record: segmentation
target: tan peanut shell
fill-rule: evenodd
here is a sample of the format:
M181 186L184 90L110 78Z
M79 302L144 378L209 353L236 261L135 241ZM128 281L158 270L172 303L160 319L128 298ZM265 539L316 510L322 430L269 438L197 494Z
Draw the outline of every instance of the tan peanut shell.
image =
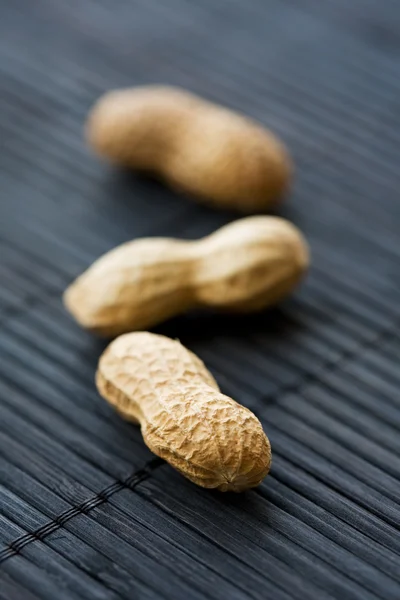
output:
M240 491L257 486L268 473L271 461L270 445L259 421L252 412L221 393L217 384L201 360L179 343L166 337L145 332L122 335L111 343L100 358L96 379L97 386L101 395L116 408L123 417L140 425L144 441L154 453L167 461L191 481L205 488L215 488L221 491Z
M130 331L147 329L164 320L196 306L203 306L230 311L247 312L257 311L274 304L289 294L299 282L309 264L308 247L298 229L287 221L277 217L259 216L241 219L198 241L185 241L166 238L144 238L125 243L104 255L70 285L64 294L65 305L81 325L101 335L113 336Z
M97 153L115 163L155 174L175 188L220 207L232 208L248 212L260 212L277 204L288 187L291 174L291 161L283 144L270 132L252 120L181 89L167 86L145 86L109 92L99 99L89 115L86 130L88 142Z

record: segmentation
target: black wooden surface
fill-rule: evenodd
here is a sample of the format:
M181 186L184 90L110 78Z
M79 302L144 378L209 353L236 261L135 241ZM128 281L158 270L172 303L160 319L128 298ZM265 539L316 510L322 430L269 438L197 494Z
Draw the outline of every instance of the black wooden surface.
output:
M400 4L395 0L88 0L0 0L0 432L1 504L0 597L4 600L58 599L217 599L400 600L400 441L399 358L400 288L399 284L400 174ZM284 138L295 158L297 170L293 194L279 212L302 228L310 242L314 263L305 285L282 308L252 317L231 318L200 314L177 318L157 330L180 339L204 359L226 392L253 410L261 420L273 446L273 471L258 490L237 496L206 492L189 483L145 449L139 430L121 420L97 395L92 377L103 343L78 328L64 311L59 297L68 283L103 252L128 239L145 235L201 236L236 217L196 205L157 184L114 171L89 154L82 139L82 123L92 102L108 88L152 82L175 83L253 116Z

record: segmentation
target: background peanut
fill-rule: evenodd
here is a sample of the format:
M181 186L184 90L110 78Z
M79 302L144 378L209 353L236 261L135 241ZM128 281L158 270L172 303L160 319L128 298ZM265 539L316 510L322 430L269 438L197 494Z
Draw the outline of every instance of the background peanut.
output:
M284 147L273 134L249 119L178 88L157 86L149 86L109 92L100 99L90 113L86 129L88 142L96 152L116 163L158 175L172 186L221 207L231 207L248 212L257 212L277 204L288 186L291 172L291 162Z
M256 311L271 305L285 297L298 284L308 265L308 248L299 230L287 221L277 217L258 216L241 219L198 241L182 241L165 238L145 238L123 244L101 257L67 289L64 295L64 303L80 324L102 335L112 336L129 331L148 328L189 308L202 305L234 311L245 312Z
M269 471L271 460L270 445L260 423L253 413L220 392L217 384L200 359L177 342L163 336L143 332L122 335L111 343L100 358L96 379L99 393L116 408L124 418L140 424L145 443L156 454L167 461L189 479L202 487L239 492L258 485Z

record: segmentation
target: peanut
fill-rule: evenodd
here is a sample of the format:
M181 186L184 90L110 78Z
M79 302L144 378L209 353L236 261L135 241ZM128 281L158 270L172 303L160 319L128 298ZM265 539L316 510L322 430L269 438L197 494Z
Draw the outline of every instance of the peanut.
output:
M101 395L114 406L123 417L140 425L145 443L154 453L167 461L182 474L198 485L207 488L215 488L221 491L240 491L257 486L268 473L271 461L270 445L259 421L252 412L221 393L217 384L201 360L178 342L162 336L144 332L124 334L112 342L101 356L96 377L96 384Z
M277 217L258 216L241 219L198 241L184 241L166 238L145 238L126 243L112 250L100 258L69 287L64 294L65 305L81 325L101 335L114 336L129 331L146 329L164 320L196 306L206 306L240 312L257 311L274 304L291 292L301 278L308 265L308 248L299 230L287 221Z
M277 204L288 187L292 168L287 151L274 135L252 120L200 98L179 88L158 86L145 86L108 92L96 103L89 116L86 129L88 142L98 154L116 163L156 175L177 189L204 200L218 207L233 208L246 212L259 212Z

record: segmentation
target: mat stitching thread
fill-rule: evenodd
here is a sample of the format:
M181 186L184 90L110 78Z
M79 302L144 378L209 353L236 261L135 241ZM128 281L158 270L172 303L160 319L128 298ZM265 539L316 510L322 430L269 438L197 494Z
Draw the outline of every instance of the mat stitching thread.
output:
M81 514L87 514L92 510L110 499L111 496L125 488L133 489L140 483L150 477L151 473L163 463L162 459L156 458L147 463L143 468L136 471L123 481L116 481L92 497L75 507L70 508L51 521L45 524L33 532L25 534L12 542L4 549L0 553L0 563L16 555L27 545L35 541L42 541L49 535L65 525L71 519ZM323 371L330 367L334 370L340 367L344 360L352 358L367 348L375 347L381 341L396 336L395 330L399 324L399 320L395 320L390 327L385 328L370 340L358 345L357 347L345 352L335 361L324 366ZM303 391L312 383L319 380L319 376L315 377L305 378L301 384L296 386L297 391ZM287 388L283 388L275 400L279 401L280 398L291 391Z
M81 514L88 514L91 510L108 501L111 496L125 488L133 489L140 483L150 477L151 473L163 463L162 459L156 458L147 463L143 468L136 471L123 481L116 481L84 502L63 512L56 518L40 527L36 531L25 534L12 542L0 552L0 563L16 555L27 545L35 541L40 541L63 526L68 521ZM397 336L397 328L400 321L396 319L392 324L379 332L372 339L368 340L345 352L335 361L328 361L322 368L323 373L329 367L335 371L346 360L351 359L364 350L375 346L381 341ZM288 393L299 392L304 392L310 384L320 380L320 373L305 378L298 384L291 389L289 385L282 388L275 398L270 399L269 407L272 402L277 402Z
M104 489L82 503L63 512L50 522L46 523L34 531L23 535L16 539L0 552L0 563L20 553L23 548L34 541L43 541L45 537L56 531L62 527L73 518L81 514L87 514L93 509L106 502L116 493L126 488L133 490L140 483L149 478L154 470L163 464L162 459L156 458L146 463L144 467L136 471L122 481L116 481L108 486Z

